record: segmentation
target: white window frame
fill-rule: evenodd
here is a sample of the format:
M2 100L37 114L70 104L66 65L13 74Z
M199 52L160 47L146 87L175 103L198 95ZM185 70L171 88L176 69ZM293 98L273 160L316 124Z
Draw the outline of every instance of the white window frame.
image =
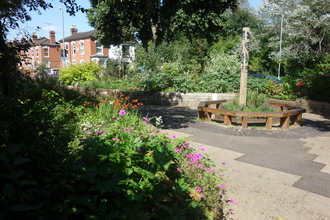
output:
M43 49L44 57L49 57L48 58L50 57L50 53L48 52L50 52L50 48L48 46L44 46ZM47 49L47 54L49 55L46 56L45 49Z
M84 55L84 41L80 41L79 43L80 49L80 55Z
M99 44L99 47L98 45L98 41L95 41L96 47L96 53L99 54L103 54L103 45ZM98 51L99 50L101 51Z
M72 49L72 55L76 55L76 52L77 48L76 47L76 43L74 42L71 43Z
M36 49L36 57L39 57L39 51L37 46Z

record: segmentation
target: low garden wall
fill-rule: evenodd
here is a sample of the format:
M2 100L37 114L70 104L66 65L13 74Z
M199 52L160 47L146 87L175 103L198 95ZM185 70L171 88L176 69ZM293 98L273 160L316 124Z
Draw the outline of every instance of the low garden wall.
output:
M120 93L125 93L123 94L128 95L133 99L137 99L147 105L165 105L180 106L189 107L193 109L197 109L198 105L201 101L206 101L227 99L231 99L239 94L236 93L180 93L164 92L156 93L134 92L120 91ZM323 115L330 115L330 103L320 102L308 100L300 99L295 100L297 101L289 101L273 99L269 99L268 101L279 101L282 103L303 108L308 112ZM88 88L69 86L68 87L86 95L98 97L107 94L112 94L119 91L110 90L108 89Z

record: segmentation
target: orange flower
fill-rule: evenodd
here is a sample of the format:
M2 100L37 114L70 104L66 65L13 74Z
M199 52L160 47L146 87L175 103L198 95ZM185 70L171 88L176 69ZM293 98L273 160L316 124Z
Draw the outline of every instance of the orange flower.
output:
M125 96L125 100L128 100L130 98L126 97Z
M120 94L119 96L121 99L124 95L125 94Z
M134 105L133 107L132 105L132 108L136 108L137 106L138 105Z
M131 103L135 103L139 101L136 99L131 101L133 102Z
M141 103L137 103L137 105L144 105L144 104L140 102Z
M86 106L86 104L83 104L83 106Z

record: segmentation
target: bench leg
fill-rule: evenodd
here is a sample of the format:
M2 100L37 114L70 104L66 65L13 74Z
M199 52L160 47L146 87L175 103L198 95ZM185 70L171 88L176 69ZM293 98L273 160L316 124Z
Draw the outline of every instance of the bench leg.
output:
M290 120L290 116L286 117L282 117L280 120L280 125L282 128L283 129L288 129L289 127Z
M226 126L230 126L232 123L232 116L224 115L224 125Z
M203 118L205 114L204 111L198 111L198 119L199 119Z
M266 129L272 129L273 119L272 117L267 117L266 120Z
M206 112L204 113L205 117L204 122L211 122L211 114L213 113Z
M301 113L298 115L291 116L291 120L294 126L301 126L302 124L302 113Z
M248 128L248 117L247 116L243 116L242 119L242 128Z

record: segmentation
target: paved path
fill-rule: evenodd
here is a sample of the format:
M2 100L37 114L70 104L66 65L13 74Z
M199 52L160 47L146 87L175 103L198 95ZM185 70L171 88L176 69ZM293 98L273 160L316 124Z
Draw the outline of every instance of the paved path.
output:
M303 126L284 131L276 129L271 130L228 128L212 123L204 123L196 120L197 110L188 109L183 107L145 106L142 110L142 114L149 117L162 116L164 123L163 132L192 138L194 147L205 147L219 168L224 168L221 162L225 162L227 170L224 175L229 191L227 196L236 199L236 204L231 207L235 214L230 216L230 219L315 219L330 219L330 118L307 113L303 114Z

